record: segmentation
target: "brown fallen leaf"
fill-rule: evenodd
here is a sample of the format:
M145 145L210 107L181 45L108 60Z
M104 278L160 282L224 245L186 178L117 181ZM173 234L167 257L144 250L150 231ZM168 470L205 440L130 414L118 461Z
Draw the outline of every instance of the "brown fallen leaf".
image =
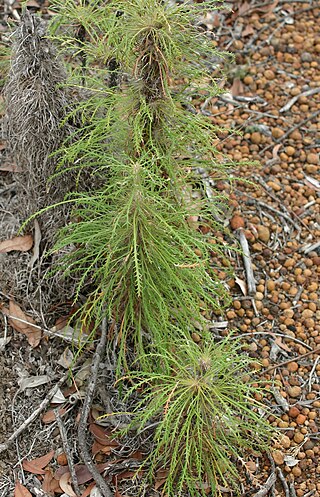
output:
M91 423L89 427L90 432L91 432L95 439L96 440L102 445L113 447L117 447L119 444L109 435L107 430L101 426L98 425L94 423Z
M74 492L70 483L70 474L71 473L67 472L66 473L62 475L59 481L59 484L64 493L68 495L70 497L77 497L76 493Z
M51 451L43 456L36 458L32 460L24 460L22 464L24 469L32 473L39 474L45 474L44 468L46 467L53 457L54 455L54 450L51 450ZM27 467L36 469L41 470L41 472L37 471L29 471L31 470Z
M41 420L44 424L49 424L57 420L53 409L50 410L46 411L42 417ZM66 408L60 408L59 411L59 415L62 416L64 415L67 410Z
M54 495L54 493L61 493L61 488L58 482L53 476L52 470L46 470L45 473L42 484L42 489L45 493L50 495Z
M34 320L30 317L25 314L22 310L15 302L11 300L9 304L9 309L5 308L1 308L3 313L9 316L9 322L12 327L17 331L26 335L28 342L33 349L39 344L41 337L41 331L40 327L36 326Z
M284 343L282 341L281 337L276 337L275 339L275 343L284 350L290 353L292 353L292 350Z
M13 251L21 251L23 252L28 251L32 248L33 244L33 237L30 235L22 235L24 236L19 236L0 242L0 253L7 253Z
M249 36L255 33L255 30L249 23L244 29L241 34L243 38L244 37Z
M282 144L278 144L274 146L272 151L273 159L273 160L277 160L279 159L278 154L279 150L282 146Z
M244 87L241 80L239 78L235 78L233 81L231 89L232 98L243 94L244 92Z
M16 163L15 162L5 161L0 165L0 171L5 172L22 172L22 169L18 167Z
M21 482L16 482L14 492L14 497L32 497L32 495L27 488L20 483Z
M90 496L91 492L91 490L97 485L95 484L97 483L94 482L90 483L88 487L84 490L80 497L86 497Z

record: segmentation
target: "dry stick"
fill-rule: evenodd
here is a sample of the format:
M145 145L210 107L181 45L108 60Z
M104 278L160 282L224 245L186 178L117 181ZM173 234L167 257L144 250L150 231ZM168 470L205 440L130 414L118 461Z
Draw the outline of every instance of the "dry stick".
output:
M320 87L316 88L314 88L301 93L295 96L291 99L290 99L288 103L282 107L279 111L281 113L288 111L301 96L304 97L311 96L315 94L320 92Z
M81 455L85 465L91 474L99 489L103 497L113 497L113 493L103 477L101 476L94 463L90 455L86 442L87 422L94 395L98 375L98 371L101 359L105 351L107 335L107 320L105 317L102 322L101 331L101 337L96 349L93 359L91 370L92 375L91 375L86 394L80 418L78 429L78 441Z
M262 497L266 496L271 488L275 483L277 478L276 479L276 475L273 471L273 473L271 473L263 487L255 494L254 493L253 497Z
M257 202L258 204L274 213L280 215L278 216L282 217L293 225L295 229L297 229L298 232L300 229L300 227L296 224L294 220L293 220L286 214L263 202L259 200Z
M72 454L69 446L67 433L63 422L61 417L59 413L59 409L57 407L54 411L55 416L58 426L60 433L63 449L65 453L67 458L68 466L71 477L73 488L77 496L78 497L81 495L81 491L80 491L76 473L74 465L73 460Z
M20 426L7 440L6 442L0 445L0 454L9 448L12 442L16 440L21 433L35 420L38 416L49 404L51 400L58 390L66 380L68 377L68 373L66 373L48 393L44 400L40 404L38 407Z
M320 109L313 113L308 117L302 121L293 126L282 136L266 147L261 151L261 154L268 150L274 146L274 143L278 144L285 140L292 132L301 127L308 122L316 117L317 117L320 112Z
M261 178L257 177L257 181L261 184L267 193L273 200L279 204L280 200L271 193L269 188ZM294 211L289 211L287 210L291 215L298 219L298 220L302 225L306 229L311 233L313 234L312 230L306 224ZM300 231L300 228L292 221L294 220L290 220L298 231ZM266 204L264 205L270 209L270 207ZM319 112L320 114L320 109Z
M239 237L240 243L243 253L243 258L246 275L248 291L249 296L250 295L255 295L256 293L256 287L252 266L249 249L248 243L243 230L241 227L239 230Z
M301 360L301 359L313 354L317 354L320 353L320 347L317 347L317 348L299 356L282 362L275 365L271 366L263 371L261 374L264 374L272 370L282 366L285 365L289 364L289 363Z
M269 452L267 452L267 456L269 460L272 474L275 474L275 464L274 460L272 456ZM275 490L275 483L273 483L270 489L270 492L272 497L276 497Z
M276 471L278 474L279 478L281 482L285 493L285 497L290 497L289 488L286 480L280 468L278 467L277 466Z
M289 482L290 496L291 497L297 497L295 489L294 483L295 482L291 481Z

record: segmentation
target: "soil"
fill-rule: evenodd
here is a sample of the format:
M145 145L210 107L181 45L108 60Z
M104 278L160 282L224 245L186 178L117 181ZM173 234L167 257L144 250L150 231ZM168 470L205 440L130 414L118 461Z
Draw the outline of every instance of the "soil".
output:
M242 229L249 244L249 257L252 265L256 288L249 295L248 278L241 255L231 254L229 259L237 277L232 279L222 268L219 274L229 288L233 301L225 316L215 316L220 336L236 328L248 345L251 356L257 358L257 371L269 392L265 400L275 415L268 419L283 434L270 448L271 457L250 457L246 464L246 477L240 482L242 495L254 495L265 487L270 474L276 474L276 482L270 489L270 495L290 497L320 496L320 309L319 305L320 241L320 168L319 164L320 96L320 41L319 5L314 2L276 0L272 2L231 2L232 10L215 11L203 19L203 23L212 33L212 42L218 47L235 53L235 61L225 67L227 78L221 85L227 93L205 102L200 98L194 104L217 124L235 131L232 135L221 132L216 144L218 151L243 164L236 167L233 174L240 179L232 183L212 180L212 188L228 193L230 210L227 215L229 226L237 238ZM69 344L62 339L45 336L38 347L31 348L24 335L9 327L4 314L1 329L1 338L6 330L11 340L0 348L0 443L4 443L10 435L40 403L50 388L64 373L60 356L70 353ZM50 462L48 471L61 470L66 464L59 432L55 423L42 424L40 416L0 458L0 497L12 496L17 478L35 495L40 495L41 478L23 469L21 461L44 455L54 448L56 457ZM10 171L3 169L0 173L1 231L12 236L16 221L9 227L9 217L5 214L8 191L14 190L14 179ZM25 377L49 375L49 383L22 391L19 382ZM71 439L77 413L72 408L65 422ZM132 496L136 490L128 480L122 480L121 493ZM8 306L7 291L0 287L2 307ZM95 461L104 462L109 455L100 448ZM71 384L64 384L65 396L74 395ZM96 399L97 411L105 409L101 397ZM37 318L26 303L23 311ZM3 6L2 11L2 34L5 30ZM254 165L248 165L247 161L259 161ZM222 495L230 495L229 490L222 491ZM2 165L8 163L4 155Z

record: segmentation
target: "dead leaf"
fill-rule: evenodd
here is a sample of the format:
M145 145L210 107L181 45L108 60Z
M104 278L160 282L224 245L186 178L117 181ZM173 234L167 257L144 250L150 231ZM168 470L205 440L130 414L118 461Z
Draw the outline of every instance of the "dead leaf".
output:
M91 423L89 427L90 432L92 433L94 437L101 445L113 447L118 447L119 445L110 435L109 437L107 430L101 426L98 425L94 423Z
M243 94L244 90L243 84L239 78L235 78L233 81L233 83L231 89L231 93L233 98L235 97Z
M26 459L22 462L22 466L24 470L34 474L37 475L43 475L46 473L43 468L45 468L49 463L53 457L54 455L54 450L49 451L46 455L39 457L30 461Z
M24 236L19 236L0 242L0 253L7 253L13 251L19 251L23 252L28 251L32 248L33 244L33 237L30 235L22 235Z
M240 288L244 296L247 296L247 286L245 281L237 277L235 277L235 281L238 285Z
M255 33L255 30L249 23L244 29L241 34L242 37L244 37L252 35Z
M76 493L73 490L70 483L70 474L68 470L67 472L62 475L59 481L59 484L64 493L68 495L68 497L77 497Z
M92 476L86 466L82 464L75 465L75 469L77 477L77 480L80 485L84 484L92 480ZM115 464L121 461L117 459L112 461L112 464L110 461L96 465L96 469L101 473L108 468L114 464ZM68 467L61 467L55 472L54 477L56 480L60 480L62 476L68 473Z
M156 474L155 479L154 489L157 490L166 482L168 475L168 470L160 469L162 470L158 470Z
M0 171L7 172L14 172L14 173L18 172L22 172L22 169L18 167L16 163L14 162L4 161L0 166Z
M96 483L94 482L90 483L89 485L84 491L81 495L80 497L86 497L90 496L91 490L95 487Z
M37 376L34 376L20 379L18 382L20 389L21 393L22 392L29 388L35 388L41 385L48 384L51 380L51 378L47 375L41 375Z
M275 339L275 343L280 347L287 352L291 353L292 351L284 342L283 344L281 337L278 337L278 335Z
M239 5L238 9L236 13L236 17L241 17L245 15L245 13L249 11L251 7L251 6L248 2L244 1L244 2L237 4Z
M44 413L44 414L41 419L41 421L45 424L49 424L55 421L56 419L56 417L53 409L51 409ZM60 408L59 411L59 415L62 416L68 410L64 408Z
M111 452L111 448L108 444L107 446L100 443L96 440L94 440L91 450L92 454L94 457L99 453L103 453L109 455Z
M39 224L37 220L35 218L34 223L34 243L33 254L29 262L28 266L31 270L34 265L34 263L38 260L40 252L41 233Z
M46 491L46 494L53 495L56 493L62 494L62 491L58 481L54 478L52 470L46 470L46 473L43 479L42 488L45 493Z
M278 144L274 146L272 151L273 159L274 160L278 160L279 156L278 158L278 152L282 145L280 144Z
M36 0L28 0L26 4L27 7L33 7L40 8L41 6L39 4Z
M35 325L34 321L31 317L27 316L15 302L11 300L9 304L9 309L3 308L2 311L9 316L9 322L12 327L17 331L26 335L28 342L33 349L39 344L41 337L41 328Z
M14 497L32 497L32 495L27 488L20 483L21 482L16 482L14 492Z

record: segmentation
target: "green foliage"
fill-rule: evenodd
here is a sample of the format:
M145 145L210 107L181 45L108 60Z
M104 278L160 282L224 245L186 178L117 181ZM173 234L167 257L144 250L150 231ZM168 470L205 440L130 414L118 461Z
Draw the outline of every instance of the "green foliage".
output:
M209 38L200 34L196 26L198 6L189 4L175 6L156 0L141 0L80 3L69 0L63 9L60 0L53 3L58 12L53 25L54 37L75 56L85 53L90 69L85 80L85 97L74 112L84 125L69 138L60 154L58 175L72 169L90 169L93 184L100 186L95 192L74 194L67 200L75 203L74 218L78 220L62 230L55 249L63 250L65 246L75 247L64 258L59 269L79 276L77 298L85 286L90 287L88 301L80 311L81 318L96 328L105 314L116 319L120 326L118 340L120 346L119 365L125 360L129 336L142 363L150 346L156 348L169 337L190 335L195 322L202 323L212 310L221 309L226 299L226 291L210 266L210 252L215 232L224 228L216 223L224 199L218 195L208 206L201 200L193 200L199 181L195 169L200 167L224 176L228 165L215 161L216 151L212 144L217 132L216 126L205 116L187 111L191 96L203 88L207 95L220 92L207 69L208 59L218 55ZM196 216L209 226L211 243L187 223L190 216ZM115 61L120 85L111 88L106 85L109 60ZM75 72L70 84L81 86L82 74ZM85 32L80 41L71 30L81 25ZM223 249L216 240L213 251L217 254Z
M189 227L185 220L189 216L195 214L198 210L176 201L175 192L169 187L170 180L159 175L158 162L147 155L134 160L128 158L126 162L109 161L109 171L113 181L99 192L79 195L74 199L78 207L74 215L82 221L63 229L56 249L82 242L76 249L64 257L63 268L66 273L82 274L79 284L79 292L84 283L90 279L94 289L85 308L86 316L93 308L97 324L105 312L121 324L121 335L120 348L123 353L128 334L133 333L135 344L139 357L143 358L145 352L142 338L144 334L154 347L160 346L164 339L192 329L195 320L204 321L201 312L220 308L226 292L209 266L209 246L207 240ZM200 256L195 253L195 247L202 252Z
M241 466L241 455L253 449L265 450L272 433L271 428L263 418L259 410L262 406L254 400L255 393L260 392L251 373L247 373L252 360L241 352L241 347L238 340L225 339L218 344L210 342L200 347L191 341L176 341L169 352L168 347L157 353L151 355L156 372L133 372L124 378L135 382L129 393L143 390L143 399L137 407L133 415L133 420L127 431L140 431L156 424L152 451L142 466L151 468L149 476L154 475L156 469L161 468L168 471L163 490L165 495L176 496L188 491L191 496L206 495L209 487L214 496L219 484L232 486L236 489L239 476L237 466Z

